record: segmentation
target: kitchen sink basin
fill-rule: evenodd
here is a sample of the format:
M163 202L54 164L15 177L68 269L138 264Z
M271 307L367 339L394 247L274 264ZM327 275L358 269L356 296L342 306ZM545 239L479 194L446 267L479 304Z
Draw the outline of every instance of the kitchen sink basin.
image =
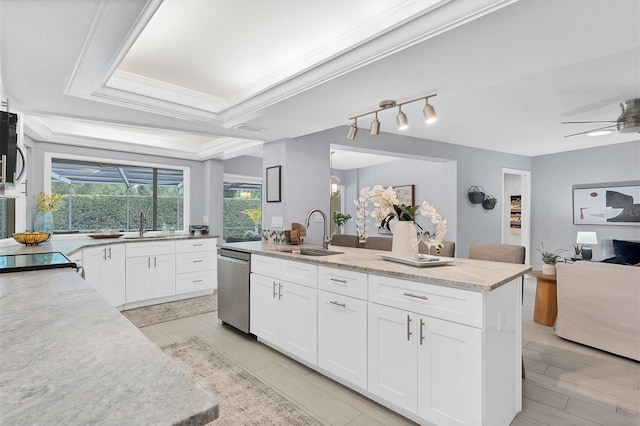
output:
M343 252L329 250L321 249L305 248L300 249L292 249L280 250L283 252L295 254L299 254L309 256L325 256L332 255L343 254Z
M138 240L157 239L162 239L181 238L185 238L185 235L146 235L142 237L136 235L134 236L127 236L123 237L123 239L132 240Z

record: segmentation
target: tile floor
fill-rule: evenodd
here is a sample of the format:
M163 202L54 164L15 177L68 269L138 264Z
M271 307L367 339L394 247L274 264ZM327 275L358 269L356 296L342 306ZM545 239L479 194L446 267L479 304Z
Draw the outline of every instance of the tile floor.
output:
M526 279L523 318L523 349L525 368L523 411L513 420L512 425L604 425L608 426L627 425L640 426L640 363L557 338L550 327L541 326L532 321L535 280ZM414 423L261 344L220 324L214 312L141 328L149 339L162 346L196 335L235 361L281 393L305 407L320 420L332 425L408 425Z

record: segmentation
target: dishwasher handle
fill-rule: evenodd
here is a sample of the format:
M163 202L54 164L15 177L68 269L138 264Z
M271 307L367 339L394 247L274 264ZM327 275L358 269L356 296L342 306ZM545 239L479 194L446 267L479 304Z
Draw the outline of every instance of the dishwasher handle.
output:
M233 257L229 257L218 254L218 260L221 260L226 262L230 262L246 265L250 262L248 260L232 258Z

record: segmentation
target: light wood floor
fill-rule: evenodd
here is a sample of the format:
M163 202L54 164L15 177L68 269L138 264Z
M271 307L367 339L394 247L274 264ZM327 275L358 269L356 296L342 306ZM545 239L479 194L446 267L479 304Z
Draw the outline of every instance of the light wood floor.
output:
M523 392L523 411L513 420L512 425L604 425L608 426L627 425L640 425L640 363L558 338L553 333L552 328L539 325L532 321L535 280L527 279L525 283L523 318L523 350L526 373ZM279 392L303 406L321 421L331 425L409 425L413 423L402 417L263 345L220 324L214 312L141 328L149 339L162 346L196 335L209 344L225 354Z

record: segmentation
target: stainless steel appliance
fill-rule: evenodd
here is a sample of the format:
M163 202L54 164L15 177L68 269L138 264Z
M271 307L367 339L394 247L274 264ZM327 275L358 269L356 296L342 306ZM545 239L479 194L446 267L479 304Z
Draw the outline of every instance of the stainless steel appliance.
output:
M250 289L249 285L250 275L250 253L243 252L224 248L218 248L218 273L218 316L221 321L238 329L245 333L249 333L250 322L249 307L249 295Z

